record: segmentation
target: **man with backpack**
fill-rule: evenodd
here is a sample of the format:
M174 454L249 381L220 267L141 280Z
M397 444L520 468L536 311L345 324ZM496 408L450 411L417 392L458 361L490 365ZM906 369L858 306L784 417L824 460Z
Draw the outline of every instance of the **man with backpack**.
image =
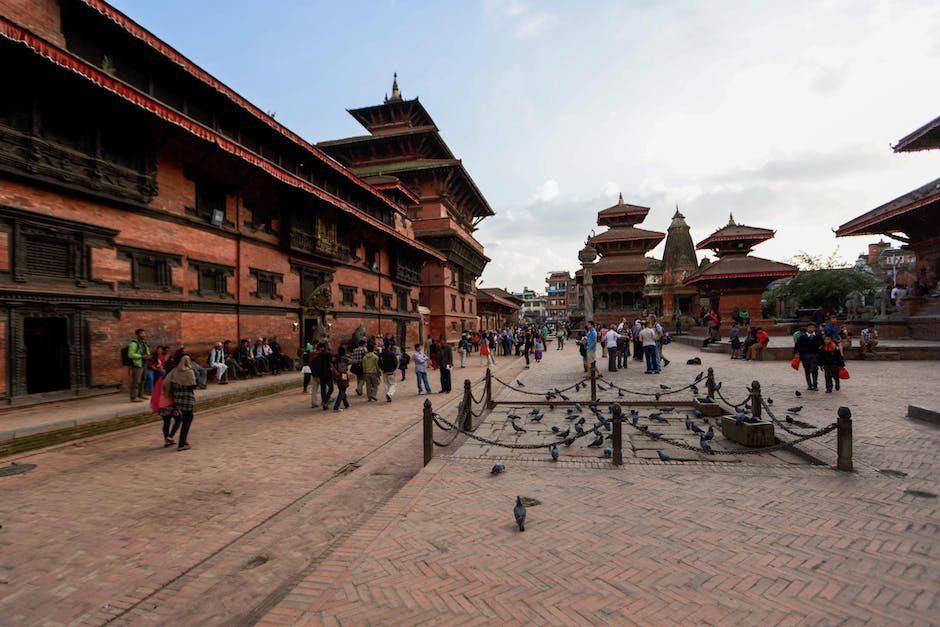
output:
M386 391L385 396L387 402L391 402L397 387L397 380L398 358L396 354L396 349L393 339L390 343L386 344L382 350L380 357L380 364L383 383Z
M439 356L441 389L441 393L450 393L452 388L451 372L453 365L453 351L451 346L442 339L438 352Z
M129 391L131 402L144 402L144 398L150 396L145 393L144 387L146 371L145 364L151 353L150 349L145 340L145 329L136 329L134 338L122 353L122 360L130 369L131 378Z

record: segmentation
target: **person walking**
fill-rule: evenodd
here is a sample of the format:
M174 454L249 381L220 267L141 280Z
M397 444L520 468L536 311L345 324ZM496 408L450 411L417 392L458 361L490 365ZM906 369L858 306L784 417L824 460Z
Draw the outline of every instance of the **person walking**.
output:
M179 434L178 451L189 450L190 446L188 442L188 435L194 418L195 400L195 395L194 391L197 385L197 380L190 355L184 355L177 366L164 377L162 393L172 397L174 411L179 412L180 429ZM165 437L167 442L171 439L171 435L166 433Z
M321 342L318 346L319 350L313 364L311 366L312 374L319 379L321 408L324 411L328 410L334 388L332 367L333 357L326 343Z
M588 320L585 326L586 334L583 340L585 352L583 358L584 371L586 376L590 376L593 370L596 366L596 350L598 334L594 326L594 321Z
M151 356L151 351L146 342L146 334L144 329L140 328L135 330L135 338L128 344L127 351L127 356L131 363L130 368L130 385L129 389L131 402L144 402L144 398L149 397L144 389L146 373L146 360Z
M607 347L608 363L608 372L616 372L619 359L619 352L620 336L617 330L612 325L607 331L605 338L605 342Z
M811 322L807 324L805 332L798 337L794 346L794 355L799 355L801 363L803 367L808 391L818 391L818 361L819 351L822 346L823 342L821 335L817 333L817 328L815 323Z
M818 362L824 373L826 393L832 393L834 387L835 391L840 391L840 384L839 371L845 364L843 356L834 338L830 335L825 335L823 339L823 344L818 353Z
M337 396L333 406L333 412L340 412L344 409L340 407L341 403L345 408L349 408L350 405L347 398L347 391L349 384L349 359L346 355L346 348L340 345L332 365L332 373L337 392Z
M375 351L375 344L367 344L367 349L362 361L362 366L365 379L367 398L368 402L372 402L377 401L378 386L380 375L379 357Z
M453 366L453 351L450 345L445 342L439 347L438 351L440 363L440 371L441 393L450 393L452 389L452 382L451 373Z
M460 368L465 368L467 359L470 349L470 343L468 338L466 334L462 334L461 338L458 344L458 351L460 359Z
M386 401L391 403L397 387L397 370L399 366L399 360L397 354L397 348L393 342L385 346L382 351L380 357L380 361L381 375L385 390Z
M428 381L427 370L428 357L423 351L421 343L414 344L414 351L411 356L411 360L415 365L415 370L418 389L418 394L422 394L422 385L427 394L431 393L430 385Z
M367 351L366 347L367 343L365 339L358 341L357 345L352 351L350 355L350 372L356 376L356 387L355 391L357 396L361 396L363 392L363 388L365 384L365 380L361 364L363 358Z
M480 345L479 351L481 366L488 366L490 363L490 352L489 343L484 340Z
M653 320L651 316L647 321L646 327L639 332L640 340L643 346L643 350L646 362L646 369L645 374L660 374L660 367L658 362L657 343L659 337L656 330L653 325Z

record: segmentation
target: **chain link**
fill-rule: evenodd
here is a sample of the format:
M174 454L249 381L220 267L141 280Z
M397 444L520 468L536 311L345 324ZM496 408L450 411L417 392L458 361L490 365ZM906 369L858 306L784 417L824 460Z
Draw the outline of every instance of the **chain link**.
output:
M509 444L483 437L462 429L437 414L434 414L436 425L439 420L447 425L448 429L455 429L459 432L471 438L489 445L512 449L534 449L551 448L551 446L561 444L569 444L584 436L593 435L593 432L588 430L582 433L567 438L546 443L536 444Z
M725 398L720 389L716 388L715 392L719 398L729 406L733 408L738 408L746 404L752 397L750 393L752 391L748 388L749 395L746 398L740 402L736 404L732 403Z
M647 429L642 429L638 426L633 426L631 421L624 422L653 440L665 442L675 447L701 453L712 454L739 455L754 455L767 453L791 447L804 441L824 435L831 432L837 428L837 424L833 423L826 427L819 429L812 433L804 435L793 441L780 443L772 446L733 451L713 450L707 452L698 447L693 446L681 441L665 437L657 433L650 434Z
M796 436L800 436L803 434L793 430L784 422L779 420L774 414L767 402L762 398L762 405L771 421L789 434ZM813 426L805 427L799 427L794 425L795 428L804 428L802 429L814 428Z

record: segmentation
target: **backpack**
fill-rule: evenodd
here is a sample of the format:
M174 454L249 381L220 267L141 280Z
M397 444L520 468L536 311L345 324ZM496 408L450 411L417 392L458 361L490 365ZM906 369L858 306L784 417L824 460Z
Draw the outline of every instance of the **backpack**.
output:
M122 347L120 353L121 365L130 367L134 366L133 360L129 356L129 344ZM136 339L132 341L136 344ZM139 344L138 347L139 350Z
M386 349L381 354L380 362L382 371L386 373L394 372L397 368L398 364L397 358L392 350Z
M407 366L410 362L410 357L407 353L403 353L401 356L400 362L400 366Z
M664 332L661 339L661 344L663 345L667 345L672 342L670 334L668 332Z

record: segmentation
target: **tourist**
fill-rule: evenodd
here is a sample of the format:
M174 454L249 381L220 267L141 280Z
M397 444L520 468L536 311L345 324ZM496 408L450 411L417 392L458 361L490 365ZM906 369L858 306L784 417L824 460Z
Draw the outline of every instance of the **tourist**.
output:
M147 392L152 395L157 381L166 375L166 353L170 347L160 344L146 362L147 368Z
M646 364L646 369L645 374L660 374L660 369L658 361L657 342L660 339L653 325L654 324L652 316L647 319L647 325L641 330L639 335L643 348Z
M543 353L543 340L540 335L536 335L533 339L533 350L536 363L540 363L542 359Z
M755 342L749 347L747 359L753 361L761 357L763 352L769 344L769 336L763 328L758 327L755 332Z
M461 338L458 344L458 351L460 359L460 367L465 369L468 355L470 351L470 341L466 333L461 335Z
M228 369L227 373L229 379L237 379L244 376L247 374L247 370L241 368L235 358L231 348L232 343L230 339L223 342L223 348L224 362Z
M840 390L840 384L839 371L845 364L842 354L835 342L832 336L826 335L823 339L823 344L818 353L818 362L824 373L826 393L832 393L833 387L836 391Z
M265 338L259 337L252 348L252 359L254 360L256 371L259 373L265 373L269 372L269 365L266 355L265 348L263 344Z
M847 326L843 324L839 330L839 335L841 339L839 346L840 350L844 352L845 348L852 348L852 335Z
M632 324L630 335L633 342L633 349L634 359L638 361L643 361L643 347L639 335L643 328L643 324L640 319L636 319L633 325Z
M384 347L380 355L380 361L381 377L384 385L386 401L391 402L397 388L397 371L399 364L396 347L393 339L391 342Z
M808 390L813 391L818 390L818 355L823 342L822 336L817 331L816 323L810 322L806 327L805 332L798 338L794 347L794 355L799 355L801 363L803 367Z
M828 336L833 338L834 342L839 343L841 339L840 334L840 327L838 323L836 315L831 315L823 328L823 335Z
M630 346L632 339L630 332L630 328L624 317L621 321L617 328L617 368L627 368L630 355Z
M596 365L596 356L597 334L593 321L589 320L585 326L585 335L583 339L583 345L585 350L583 358L584 369L586 376L590 376Z
M343 404L345 409L350 407L347 397L347 391L349 383L348 377L349 363L349 359L346 355L346 347L340 346L331 367L333 379L337 390L337 396L333 406L333 412L340 412L344 410L339 406Z
M530 355L532 352L534 344L533 341L533 333L529 330L525 330L522 335L522 354L525 360L525 369L530 368Z
M738 314L739 316L740 322L742 326L751 326L751 319L749 313L746 309L740 309Z
M548 345L549 330L547 324L543 323L543 324L539 331L539 335L541 339L541 344L544 351Z
M332 367L333 357L326 343L322 342L318 344L318 351L311 366L312 375L319 379L320 389L320 401L321 409L325 411L328 410L334 388Z
M740 359L741 348L740 331L738 322L733 322L729 330L729 338L732 351L731 354L731 360Z
M617 330L612 326L607 331L604 341L607 347L608 361L608 372L617 372L617 367L619 354L618 351L618 347L620 340L620 336Z
M135 330L135 338L128 343L127 352L127 356L130 362L130 385L129 389L131 402L144 402L144 399L149 397L144 387L146 374L146 360L151 356L151 350L146 342L146 334L144 329L140 328Z
M319 358L323 344L319 343L315 349L310 351L307 360L307 365L310 371L311 399L310 406L312 409L322 405L322 398L320 380L320 362Z
M225 374L229 367L225 363L225 356L223 350L223 345L221 341L217 341L210 351L207 364L210 369L215 369L217 383L222 384L228 384L225 378Z
M177 451L189 450L188 436L194 416L195 402L195 395L194 391L197 385L197 378L190 355L183 355L179 363L164 379L162 386L162 393L173 398L174 411L179 412L180 428L180 434ZM167 434L165 444L169 443L173 436Z
M248 339L241 339L239 347L235 353L235 360L242 372L247 372L253 376L257 376L259 373L256 362L253 357L251 345Z
M356 386L356 395L361 397L365 383L361 362L366 352L366 339L360 339L355 347L352 351L350 357L350 372L355 375L357 379Z
M566 325L563 323L561 323L556 326L556 343L557 345L556 350L564 350L564 342L567 336Z
M899 311L903 311L903 300L906 296L907 292L904 285L897 285L897 283L891 291L890 296L894 304L895 308Z
M878 329L871 326L865 326L860 333L860 349L862 353L872 353L878 344Z
M598 332L598 340L601 346L602 355L602 359L607 359L607 352L606 337L609 330L608 326L602 323Z
M414 351L411 356L411 360L414 362L418 391L419 396L422 392L422 386L427 394L431 393L430 387L427 374L427 365L428 359L427 355L423 352L421 343L414 344Z
M410 361L410 356L404 349L399 356L399 370L401 374L401 381L405 381L406 377L407 368Z
M363 375L366 382L366 393L368 402L372 402L377 401L378 386L380 375L380 363L378 354L375 352L376 348L375 344L369 343L366 348L366 352L362 360Z
M441 393L450 393L452 389L452 383L451 372L453 365L453 351L451 346L442 339L438 351L441 368L440 373Z
M312 376L312 371L309 363L311 354L313 353L313 344L307 343L301 356L301 362L303 365L301 370L303 375L303 394L308 394L308 389Z

